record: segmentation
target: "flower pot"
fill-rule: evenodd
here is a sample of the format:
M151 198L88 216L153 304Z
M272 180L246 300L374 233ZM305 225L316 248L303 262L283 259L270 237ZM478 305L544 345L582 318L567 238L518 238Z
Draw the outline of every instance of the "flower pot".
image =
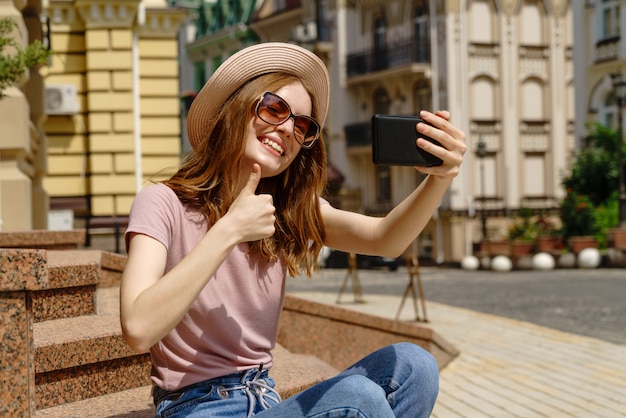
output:
M516 241L511 242L511 256L517 256L530 255L534 253L534 242L528 241Z
M489 255L493 257L499 255L510 255L511 250L511 246L509 240L494 240L488 242Z
M597 248L598 246L597 240L592 236L579 236L577 237L571 237L568 241L568 245L571 251L576 254L586 248Z
M546 252L550 253L556 250L562 249L561 241L560 237L551 235L541 235L537 237L536 244L537 252Z
M609 247L626 249L626 228L615 228L607 230L607 243Z

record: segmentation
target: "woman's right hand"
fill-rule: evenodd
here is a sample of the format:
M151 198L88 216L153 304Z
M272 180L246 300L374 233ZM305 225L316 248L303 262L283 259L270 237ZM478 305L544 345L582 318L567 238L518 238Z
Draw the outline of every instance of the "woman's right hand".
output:
M229 209L225 217L237 225L236 229L240 235L238 242L248 242L255 241L269 237L273 235L275 231L275 209L272 196L268 194L256 194L256 190L261 178L261 169L258 164L254 164L249 179Z

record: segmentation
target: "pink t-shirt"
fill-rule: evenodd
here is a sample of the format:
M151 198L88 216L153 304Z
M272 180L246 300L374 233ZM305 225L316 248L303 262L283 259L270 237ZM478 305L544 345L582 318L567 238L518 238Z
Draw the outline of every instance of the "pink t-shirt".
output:
M279 318L284 299L285 268L282 262L267 263L258 258L247 256L248 246L245 242L234 248L202 291L180 323L164 338L150 349L153 364L151 376L154 383L166 390L173 390L200 381L234 373L258 366L263 361L265 369L272 366L272 352L277 336ZM162 184L156 184L148 187L139 192L132 206L126 240L131 232L145 234L161 242L167 249L166 272L178 264L195 246L207 232L207 223L201 214L185 207L170 188Z

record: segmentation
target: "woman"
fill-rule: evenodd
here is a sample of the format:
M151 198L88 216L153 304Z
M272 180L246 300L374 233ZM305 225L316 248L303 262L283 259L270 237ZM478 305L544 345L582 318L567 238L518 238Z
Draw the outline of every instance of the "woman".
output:
M157 416L310 417L353 416L358 417L429 416L438 391L438 369L433 357L412 344L398 344L379 350L337 376L282 402L269 375L287 274L294 275L302 269L310 276L319 252L324 245L348 252L397 256L419 235L460 166L465 149L463 133L448 122L448 112L421 113L432 126L418 124L417 131L440 141L442 148L418 138L417 144L445 161L441 167L416 168L430 176L409 196L384 218L374 218L335 209L319 196L324 190L326 159L321 133L329 105L329 77L324 63L311 52L291 44L267 43L249 47L226 59L196 97L188 113L188 134L193 150L170 180L142 189L134 201L126 236L128 258L121 285L121 322L125 338L134 351L151 353L153 390Z

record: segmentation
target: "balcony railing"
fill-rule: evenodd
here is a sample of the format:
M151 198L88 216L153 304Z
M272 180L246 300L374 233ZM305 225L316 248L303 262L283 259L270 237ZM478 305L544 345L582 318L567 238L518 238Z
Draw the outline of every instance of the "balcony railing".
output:
M379 48L360 52L348 55L347 64L347 76L354 76L363 75L387 69L395 68L413 63L430 63L430 43L426 40L420 40L410 39Z
M596 43L595 62L598 63L609 61L617 59L619 51L620 45L621 40L619 34L618 36L610 37L602 40Z
M372 144L371 122L361 122L353 124L344 126L344 132L346 140L346 144L349 149L351 147L368 146Z

